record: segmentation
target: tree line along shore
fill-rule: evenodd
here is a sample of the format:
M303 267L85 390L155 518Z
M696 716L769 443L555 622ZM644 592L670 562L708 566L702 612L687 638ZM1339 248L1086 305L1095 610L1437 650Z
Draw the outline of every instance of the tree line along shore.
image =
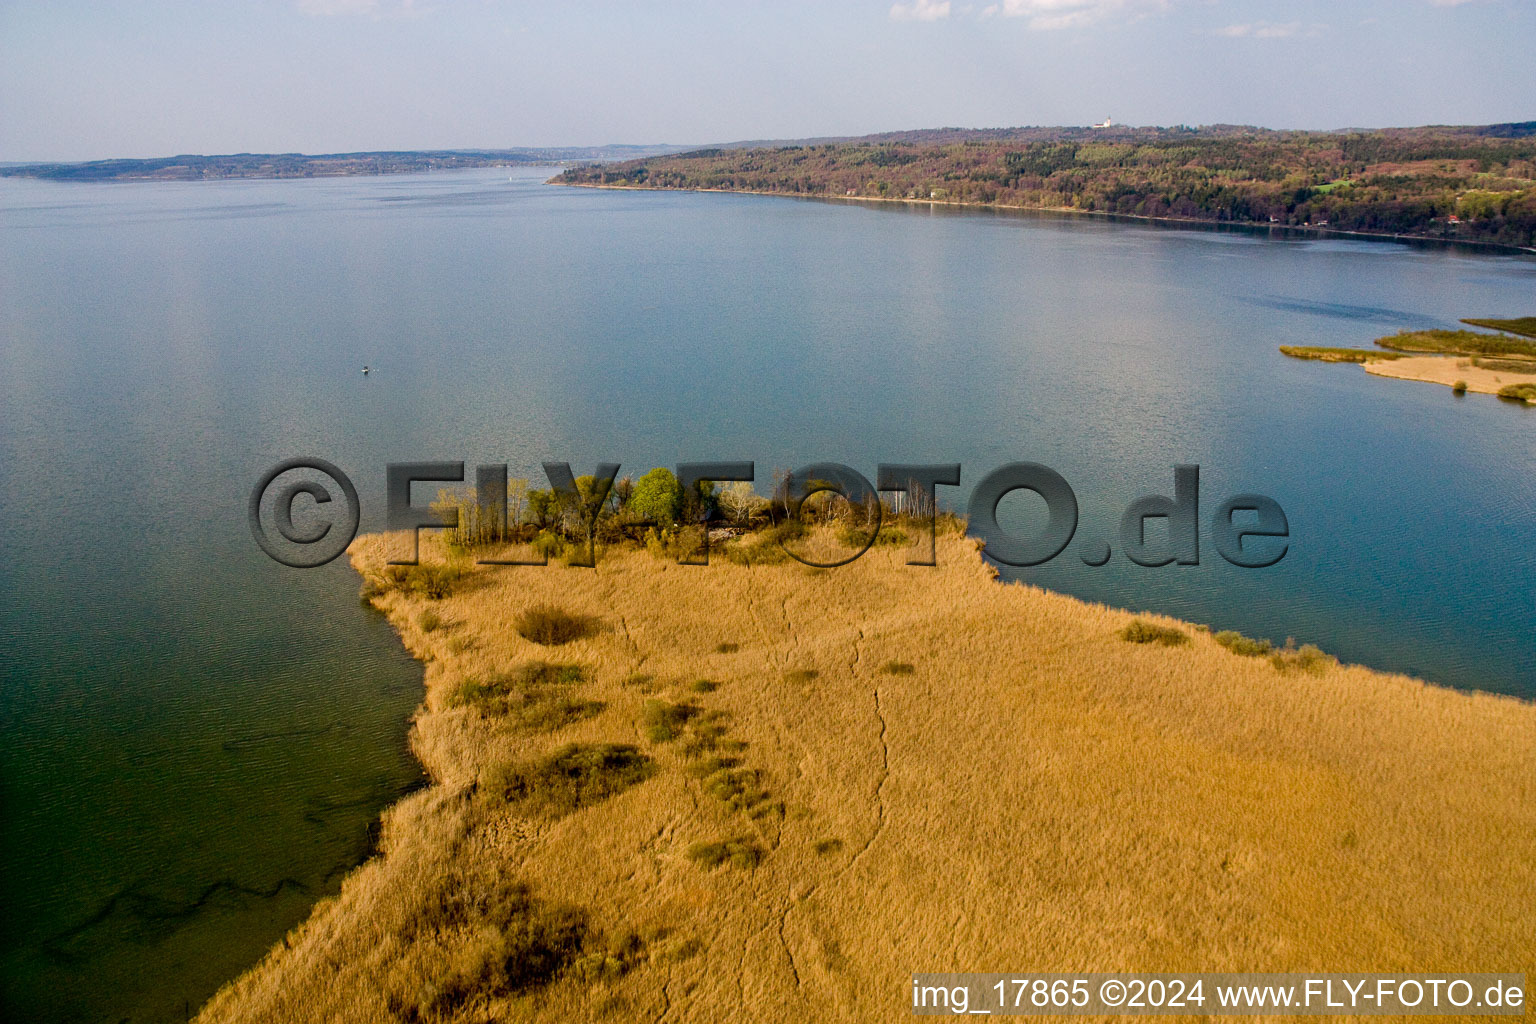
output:
M1345 970L1514 970L1536 951L1536 919L1522 911L1536 883L1536 705L1341 665L1321 651L1092 604L1022 584L1001 585L955 519L938 520L935 567L909 565L904 543L879 544L851 565L825 570L757 553L817 538L843 544L865 521L845 504L809 512L794 528L762 520L741 490L721 505L735 527L704 567L679 564L678 534L606 535L590 567L494 568L476 561L548 535L575 549L592 538L551 512L533 538L451 533L424 536L419 566L388 565L411 543L408 535L365 535L350 550L369 604L386 614L426 674L410 740L431 781L385 813L377 852L252 969L220 990L197 1019L214 1022L755 1021L871 1021L903 1016L913 969ZM679 492L647 474L666 514ZM923 524L894 518L909 541L924 543Z
M1536 122L1503 125L1326 132L1278 131L1232 126L1156 128L941 130L906 132L804 144L722 147L570 168L551 180L559 184L643 188L717 190L833 198L875 199L1083 212L1218 223L1275 226L1536 247Z

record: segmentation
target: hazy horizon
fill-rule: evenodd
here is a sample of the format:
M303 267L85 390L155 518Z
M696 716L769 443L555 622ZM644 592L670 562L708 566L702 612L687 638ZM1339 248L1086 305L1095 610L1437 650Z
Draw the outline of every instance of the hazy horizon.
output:
M1527 58L1536 34L1536 3L1531 0L1365 0L1344 4L1302 0L1005 0L991 4L933 0L711 5L695 1L630 5L608 0L557 6L498 0L264 0L236 6L154 0L130 6L91 0L15 0L0 6L0 162L62 162L191 154L302 153L710 143L861 135L943 126L1087 125L1105 118L1136 125L1240 124L1289 129L1505 123L1536 118L1536 83Z
M935 130L1002 131L1027 128L1066 129L1091 127L1087 125L1018 125L916 125L903 128L891 128L845 136L795 136L730 139L670 140L623 140L592 144L558 143L534 146L514 142L496 146L460 145L415 148L400 146L387 146L358 150L325 149L307 150L252 150L221 152L184 150L175 152L120 154L76 160L0 160L0 166L60 163L86 163L120 160L150 160L184 156L213 157L283 155L316 156L342 156L365 153L457 152L463 153L526 150L687 147L753 144L798 143L824 138L858 138L892 133ZM1271 131L1339 132L1394 130L1439 127L1478 127L1501 124L1536 122L1535 116L1520 122L1476 122L1402 125L1352 125L1336 127L1294 126L1279 127L1241 122L1124 125L1117 121L1114 126L1135 129L1186 127L1194 128L1237 127Z

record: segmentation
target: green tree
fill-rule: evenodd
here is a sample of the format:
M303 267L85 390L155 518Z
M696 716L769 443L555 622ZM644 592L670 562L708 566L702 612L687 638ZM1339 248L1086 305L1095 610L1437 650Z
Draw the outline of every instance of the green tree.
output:
M657 467L641 477L635 484L627 506L628 510L638 517L652 521L661 526L668 527L675 525L682 511L683 501L682 489L674 474L664 467Z

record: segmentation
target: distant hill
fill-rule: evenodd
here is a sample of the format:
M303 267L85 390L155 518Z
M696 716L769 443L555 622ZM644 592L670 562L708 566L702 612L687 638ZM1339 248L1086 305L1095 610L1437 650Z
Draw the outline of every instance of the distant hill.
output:
M731 144L569 169L552 180L563 184L670 189L693 189L1077 211L1151 218L1278 226L1465 241L1523 247L1536 246L1536 121L1493 125L1280 132L1248 126L940 128L886 133L855 138Z
M689 147L664 145L644 146L617 146L484 150L383 151L310 155L295 153L275 154L186 155L141 159L120 159L75 163L39 163L0 165L0 176L26 177L65 181L154 180L201 180L255 178L290 178L411 173L442 169L580 161L586 163L640 158L683 150Z

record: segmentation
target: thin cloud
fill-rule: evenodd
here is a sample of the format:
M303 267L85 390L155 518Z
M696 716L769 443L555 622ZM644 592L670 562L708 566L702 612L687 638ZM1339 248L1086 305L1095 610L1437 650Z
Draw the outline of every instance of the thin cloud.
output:
M950 0L939 2L932 0L913 0L913 2L904 4L900 3L894 4L890 9L890 16L893 20L904 21L923 21L930 22L948 18L951 12Z
M1229 25L1215 30L1214 35L1231 38L1276 39L1294 38L1304 36L1311 37L1319 35L1327 26L1319 24L1306 24L1299 22L1278 23L1261 21L1252 23Z
M317 17L344 17L348 16L387 17L404 16L422 12L423 7L414 0L296 0L296 6L302 13Z
M984 17L996 14L1006 17L1026 19L1029 28L1039 30L1052 30L1081 27L1107 21L1130 21L1167 10L1171 5L1171 0L1004 0L983 10Z

